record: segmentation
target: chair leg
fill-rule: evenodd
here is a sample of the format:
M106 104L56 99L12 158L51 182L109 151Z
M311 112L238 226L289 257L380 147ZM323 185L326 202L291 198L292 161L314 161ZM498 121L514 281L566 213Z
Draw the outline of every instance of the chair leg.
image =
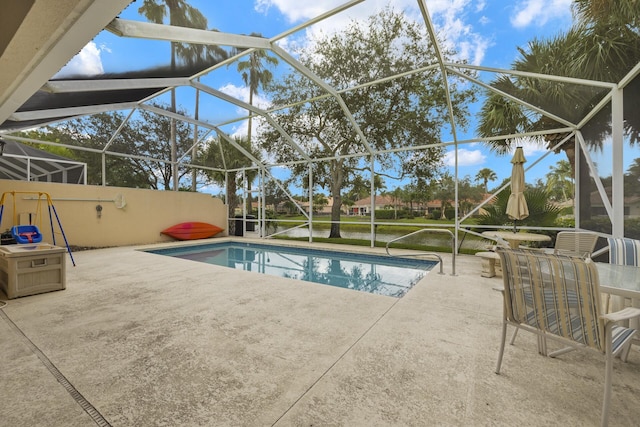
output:
M514 331L514 332L510 341L510 345L514 345L516 337L517 337L518 329L517 327Z
M495 373L498 374L500 373L501 364L502 362L505 345L506 340L507 324L506 320L507 319L503 320L503 324L501 338L501 342L499 354L496 368ZM517 332L517 327L516 330Z
M604 393L602 410L601 421L601 426L606 427L608 424L608 414L611 397L612 380L613 370L612 340L611 331L611 326L607 325L605 333L606 345L606 350L605 354L606 358L605 365L605 376Z
M539 355L540 354L544 356L547 356L546 339L546 338L542 336L538 336L537 342ZM514 345L516 337L518 332L518 328L516 328L513 333L512 337L510 341L510 345Z
M574 350L576 348L570 346L553 352L548 354L549 357L554 358L561 355Z
M538 350L539 354L543 356L548 356L547 352L546 337L543 335L538 335L537 339L538 345Z
M621 351L620 356L621 360L625 363L627 362L630 351L631 350L632 340L628 340L630 341L624 347Z

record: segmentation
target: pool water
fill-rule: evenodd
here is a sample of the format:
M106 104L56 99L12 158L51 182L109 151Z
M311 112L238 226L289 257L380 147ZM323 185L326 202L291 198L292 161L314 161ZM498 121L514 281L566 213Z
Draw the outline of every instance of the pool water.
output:
M147 252L265 274L323 284L388 296L401 297L438 263L434 261L402 258L303 248L297 248L262 244L229 242L151 250Z

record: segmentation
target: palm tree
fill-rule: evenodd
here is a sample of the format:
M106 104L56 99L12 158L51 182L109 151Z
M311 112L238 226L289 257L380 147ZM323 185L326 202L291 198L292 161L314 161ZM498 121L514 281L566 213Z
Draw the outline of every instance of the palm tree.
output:
M640 158L636 158L633 162L629 167L625 176L624 184L625 188L625 196L640 195Z
M445 214L446 208L455 197L455 183L453 177L449 174L445 172L439 181L432 181L432 185L434 185L434 199L439 199L441 202L441 214L440 219L443 220L447 219Z
M480 186L474 185L472 183L471 177L468 175L458 180L458 206L460 215L467 215L474 205L478 203L484 199L484 196L487 192L486 183L484 188ZM494 172L489 169L489 171Z
M640 35L638 31L637 2L616 2L637 4L634 6L612 6L614 2L598 0L575 0L573 5L578 21L568 32L547 40L534 40L528 43L527 49L519 49L521 57L513 63L513 70L612 82L618 82L640 59ZM492 83L494 87L572 123L578 123L606 95L606 90L600 90L586 86L522 76L511 77L501 76ZM521 105L491 91L481 110L478 132L483 136L488 137L532 131L549 130L560 126L555 120L527 109ZM581 130L592 150L601 148L603 139L610 131L610 109L604 109ZM630 113L625 119L625 128L632 144L640 142L640 118ZM624 96L625 111L637 111L639 85L631 84ZM559 149L566 153L574 178L576 167L575 141L571 137ZM501 154L508 152L517 139L505 139L488 143L491 149ZM556 133L541 137L537 140L551 148L567 137L567 133ZM588 200L589 186L588 166L579 168L584 175L579 178L584 197ZM580 217L587 219L591 212L585 205Z
M147 18L151 22L161 24L168 15L170 26L176 26L203 29L207 29L207 19L198 9L190 5L187 0L144 0L142 6L139 7L138 12ZM227 55L224 50L216 46L208 46L200 44L188 44L176 42L171 42L171 71L175 71L177 58L181 60L187 65L192 66L207 61L213 65L213 61L224 59ZM175 119L171 117L171 155L173 182L173 190L178 191L178 175L176 133L176 126ZM171 112L176 112L176 100L175 89L171 89Z
M529 216L517 222L522 225L527 225L549 227L556 225L555 222L560 212L560 208L549 202L549 195L544 189L532 188L526 188L524 192L529 209ZM512 224L513 220L506 214L506 209L510 194L508 191L502 191L492 198L492 202L484 206L484 211L477 220L477 223L481 225L503 225Z
M492 170L488 168L483 168L476 174L475 179L477 181L482 181L483 183L485 193L488 193L488 181L494 181L498 178L497 177L496 173Z
M640 16L637 1L588 0L574 0L572 7L578 21L586 25L602 23L612 23L618 26L628 26L637 28L640 23Z
M275 57L268 55L266 51L262 49L256 49L247 55L247 59L243 61L239 61L237 65L237 71L240 72L244 83L249 87L249 104L253 106L254 95L257 95L260 88L266 87L273 80L273 74L266 68L269 66L274 66L278 65L278 61ZM252 112L249 112L248 137L249 142L251 142L252 122ZM263 37L258 33L251 33L250 36L257 37Z
M404 189L400 187L396 187L390 194L392 196L394 213L394 219L398 219L398 208L402 209L402 203L406 197Z
M266 51L262 49L255 49L248 55L246 60L238 62L237 69L241 74L243 81L249 88L249 104L253 106L254 95L257 95L259 89L268 85L273 80L273 74L266 68L269 66L276 66L278 62L277 58L268 55ZM247 138L251 146L252 140L252 119L253 113L249 111L248 127ZM249 196L247 201L251 206L251 181L248 182ZM263 37L258 33L251 33L250 36L257 37Z
M492 82L492 87L512 95L532 105L539 106L547 112L576 124L601 99L604 93L597 94L591 89L559 82L518 76L510 77L503 75ZM480 135L485 137L553 129L562 125L546 116L532 112L521 104L506 98L491 91L481 110L479 130ZM573 75L568 64L580 37L579 31L572 30L567 33L548 40L534 40L529 42L526 49L518 48L520 56L512 65L513 70L536 73L575 77L587 77ZM488 142L490 148L500 154L507 154L518 140L514 138ZM550 149L567 136L568 132L543 136L537 142L544 143ZM560 149L566 152L568 159L575 171L574 141L570 138Z
M559 160L556 165L550 167L550 171L546 176L547 180L546 189L552 198L558 199L557 195L559 192L562 196L562 201L566 201L573 197L573 183L571 166L567 160Z
M232 215L239 203L237 195L238 184L242 185L242 179L237 170L251 166L253 161L235 147L228 140L219 138L210 142L205 157L206 166L222 169L222 171L216 171L208 170L206 173L210 180L221 185L226 184L227 204ZM237 137L234 142L259 160L260 153L252 150L251 146L246 138ZM255 178L256 170L246 172L247 180ZM229 226L230 231L235 222L230 221ZM250 177L249 172L255 174Z
M633 7L614 4L622 3L627 4L637 2L615 2L599 0L575 0L573 5L578 20L569 31L546 40L535 39L529 42L526 49L518 48L521 57L512 64L513 70L617 83L640 60L640 33L637 26L638 18L637 5ZM565 83L525 77L513 77L502 76L493 81L492 86L571 122L578 123L602 98L606 91ZM525 109L522 105L491 92L482 109L479 129L481 136L493 136L501 134L553 129L559 123L549 118ZM603 136L608 133L608 112L593 120L592 126L585 129L593 136L592 143L600 146ZM489 143L497 152L504 153L512 142L503 140ZM548 146L553 146L567 134L545 135ZM570 146L574 145L571 139L560 148L571 155ZM628 131L640 128L627 119L625 125ZM568 156L574 170L573 156ZM631 142L637 142L637 136Z

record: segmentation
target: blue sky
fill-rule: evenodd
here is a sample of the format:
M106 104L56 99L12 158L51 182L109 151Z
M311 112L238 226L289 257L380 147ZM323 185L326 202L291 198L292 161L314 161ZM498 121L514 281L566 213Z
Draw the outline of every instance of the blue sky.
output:
M426 3L434 23L449 45L457 51L459 56L473 64L508 69L517 55L517 46L525 46L531 39L551 37L568 28L572 22L571 0L427 0ZM207 17L209 26L223 32L242 34L257 32L266 37L272 37L345 2L340 0L326 0L311 2L296 0L241 0L225 1L193 0L189 3L196 7ZM103 31L75 58L62 70L61 74L116 72L166 64L169 57L169 42L125 39ZM282 41L281 45L286 48L293 44L304 44L309 36L321 31L327 33L338 30L353 19L363 19L389 4L386 0L367 0L361 4ZM498 159L480 144L467 144L459 148L459 175L474 177L478 170L488 167L497 172L499 178L493 185L510 176L510 163L503 158ZM235 68L231 66L216 71L206 83L248 102L248 92ZM244 113L217 101L210 101L203 110L203 118L214 122L240 116ZM562 156L550 156L528 172L528 180L543 177ZM411 17L420 18L416 0L395 0L390 3L396 9L403 9ZM132 3L119 17L125 19L146 20L137 13L142 1ZM538 147L526 145L525 153L529 162L533 162L545 152ZM229 126L225 130L231 133L246 133L246 122ZM471 129L458 135L461 140L474 134L475 124ZM267 105L268 101L259 97L258 102ZM451 152L447 159L452 162Z

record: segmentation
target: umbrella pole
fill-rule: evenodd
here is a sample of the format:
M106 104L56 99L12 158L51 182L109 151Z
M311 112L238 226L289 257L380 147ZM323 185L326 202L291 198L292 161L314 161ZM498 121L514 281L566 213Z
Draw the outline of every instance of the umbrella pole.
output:
M517 231L517 226L516 228L517 221L518 220L514 219L514 223L513 232L516 233Z

